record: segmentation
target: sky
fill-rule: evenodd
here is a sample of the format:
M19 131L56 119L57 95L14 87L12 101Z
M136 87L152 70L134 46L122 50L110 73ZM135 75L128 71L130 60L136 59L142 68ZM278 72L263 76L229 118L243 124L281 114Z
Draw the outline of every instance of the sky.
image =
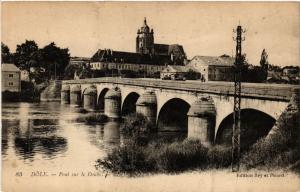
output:
M269 56L269 63L280 66L293 65L300 66L300 3L267 2L263 3L259 2L244 3L236 2L6 2L2 3L1 17L2 21L1 32L1 41L7 45L13 53L18 45L28 40L34 40L41 48L53 41L60 47L69 49L72 56L90 57L99 49L109 48L113 50L135 52L135 40L137 31L142 25L145 16L150 28L154 28L154 43L175 44L182 44L189 60L197 55L210 56L219 56L223 54L235 55L235 46L233 29L239 24L247 30L244 34L245 40L242 44L242 52L246 53L249 64L259 65L262 49L266 49Z

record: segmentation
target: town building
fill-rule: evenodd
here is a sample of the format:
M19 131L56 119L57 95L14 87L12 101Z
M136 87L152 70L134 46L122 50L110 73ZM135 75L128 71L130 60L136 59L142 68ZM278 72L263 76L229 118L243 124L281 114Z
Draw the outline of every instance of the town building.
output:
M233 72L234 58L231 57L227 55L223 55L218 57L214 56L196 56L186 65L197 72L199 72L203 81L232 81L234 76L233 77Z
M91 69L96 70L116 69L121 70L130 70L135 71L146 70L146 73L156 73L161 71L165 66L170 65L184 65L186 59L186 55L182 45L174 44L170 45L166 44L158 44L154 43L154 33L153 29L150 29L145 18L143 25L137 32L136 43L136 52L132 52L116 51L109 49L100 49L92 56L90 61Z
M189 71L191 69L187 66L173 65L169 65L163 69L160 74L161 79L165 79L176 80L176 79L180 80L184 80L186 79L186 75Z
M87 57L71 57L69 63L71 65L80 65L80 66L86 63L89 63L91 59Z
M130 71L138 73L143 74L151 75L160 73L165 67L164 65L158 65L142 64L126 63L108 62L91 62L90 65L92 70L102 70L107 71L114 70L118 72L120 75L122 72L123 71Z
M21 89L21 84L20 69L18 68L13 64L2 64L2 92L9 92L20 93Z
M283 70L283 76L285 76L292 79L299 78L300 76L300 67L298 66L285 66L287 67L283 67L282 72Z

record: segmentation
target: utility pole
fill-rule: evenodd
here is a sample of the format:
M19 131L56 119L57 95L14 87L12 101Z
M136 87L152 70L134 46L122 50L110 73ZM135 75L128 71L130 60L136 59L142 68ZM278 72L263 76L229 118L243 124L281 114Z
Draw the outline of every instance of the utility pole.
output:
M54 80L56 80L56 61L55 64L55 75Z
M241 103L241 68L243 64L242 52L242 48L241 43L246 39L242 38L242 33L246 32L244 31L240 25L238 25L236 30L232 31L237 34L236 38L233 40L236 41L236 54L234 66L234 114L233 118L234 122L233 124L232 143L232 171L235 172L239 171L240 163L240 143L241 121L241 116L240 118L241 112L240 113Z

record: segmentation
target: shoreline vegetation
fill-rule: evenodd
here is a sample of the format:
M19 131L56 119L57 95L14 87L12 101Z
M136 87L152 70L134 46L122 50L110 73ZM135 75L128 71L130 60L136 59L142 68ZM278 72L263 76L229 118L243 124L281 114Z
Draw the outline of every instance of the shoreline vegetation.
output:
M84 122L84 123L92 125L95 124L100 123L104 123L108 121L108 117L105 114L96 112L92 112L88 113L86 110L82 109L77 112L83 113L75 120L79 122Z
M150 137L156 128L148 122L146 118L141 115L137 114L128 116L121 125L121 131L130 139L126 139L122 145L116 148L103 159L96 160L96 169L107 171L117 175L124 175L135 176L153 173L177 173L194 170L229 169L231 163L231 147L227 147L216 145L209 148L203 146L199 140L191 139L186 139L182 141L173 141L155 140ZM274 171L279 169L293 172L300 175L300 129L299 96L294 95L291 100L288 106L276 122L270 133L264 138L260 139L248 149L242 152L240 161L241 169L245 171L254 170Z

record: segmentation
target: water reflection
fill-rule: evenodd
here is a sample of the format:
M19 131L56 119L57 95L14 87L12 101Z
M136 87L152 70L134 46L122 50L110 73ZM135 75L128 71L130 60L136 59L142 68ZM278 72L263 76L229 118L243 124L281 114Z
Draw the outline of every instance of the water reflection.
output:
M56 117L56 112L52 112L47 110L49 106L26 103L9 103L7 104L3 104L2 127L2 149L3 147L2 155L5 156L7 155L7 151L9 147L9 140L11 140L11 147L13 147L18 158L21 159L33 161L36 154L43 154L45 159L49 159L54 158L56 154L60 154L67 150L67 141L64 137L57 135L57 130L60 129L58 120Z
M109 122L104 125L104 132L103 141L106 147L106 149L110 149L119 145L120 145L120 131L119 126L120 128L120 123L118 122Z
M45 154L47 158L53 158L57 153L61 153L66 150L67 145L67 141L65 138L56 135L56 132L59 127L57 119L26 119L25 117L19 120L19 126L16 128L14 136L14 142L16 153L23 159L34 159L35 153ZM5 125L5 122L2 123Z
M40 166L44 167L46 163L52 169L64 167L71 169L78 168L86 170L95 170L94 165L96 160L103 157L113 149L123 143L124 138L120 131L120 122L108 122L104 124L92 125L76 122L76 120L82 113L80 108L74 108L67 105L62 105L58 102L49 103L45 102L39 103L2 103L2 148L3 162L4 166L10 166L10 161L16 161L20 164L36 167ZM162 135L158 134L154 137L158 140L161 136L165 138L169 137L174 139L176 136L167 132Z
M110 151L114 148L120 145L121 140L121 136L119 126L120 128L120 123L118 122L113 122L108 122L104 124L98 125L89 125L88 128L89 140L92 144L96 146L100 149L105 150L106 152Z

